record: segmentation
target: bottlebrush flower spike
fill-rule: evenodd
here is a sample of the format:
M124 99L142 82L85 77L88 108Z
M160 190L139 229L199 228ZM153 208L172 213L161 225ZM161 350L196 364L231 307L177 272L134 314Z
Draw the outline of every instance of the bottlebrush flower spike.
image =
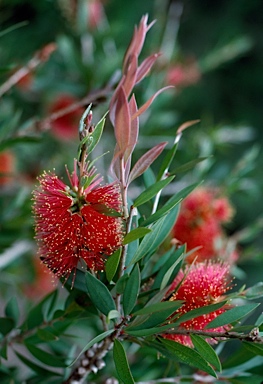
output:
M176 290L171 297L170 301L181 300L185 303L175 313L185 314L192 310L220 302L225 299L225 294L230 288L229 269L229 265L225 263L214 263L210 261L208 262L195 264L187 267L185 273L181 269L172 284L170 292ZM225 312L229 307L229 305L224 305L219 309L210 313L203 315L181 323L180 328L187 330L199 330L206 331L205 327L219 315ZM192 347L191 337L187 335L175 334L164 334L163 337L172 340L179 342L182 344ZM206 332L215 332L222 333L230 329L230 324L223 327L211 328ZM210 338L208 341L211 343L216 342Z
M105 257L110 255L121 246L123 238L123 228L122 219L119 217L122 211L122 207L119 184L115 183L99 186L102 178L95 174L95 169L88 170L88 162L86 164L84 181L77 176L77 165L75 160L75 167L72 175L68 174L71 186L68 186L53 173L44 173L39 178L40 187L33 192L36 237L39 248L39 256L48 267L56 276L68 278L71 272L76 270L78 264L82 259L91 270L100 270L104 268Z
M225 236L222 224L224 222L229 221L233 214L233 210L227 198L223 197L218 197L214 190L206 188L199 188L194 191L183 201L180 213L173 229L173 236L182 243L186 243L188 251L200 246L201 248L189 255L186 260L190 263L195 259L199 262L213 258L223 258L224 250L224 246L218 248L217 244L220 240L223 246L225 242ZM231 256L233 262L236 258Z

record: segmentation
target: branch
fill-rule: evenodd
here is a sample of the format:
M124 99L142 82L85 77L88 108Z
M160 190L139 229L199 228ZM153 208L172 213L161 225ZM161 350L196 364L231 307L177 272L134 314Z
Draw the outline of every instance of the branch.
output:
M25 135L31 132L43 132L49 130L51 127L52 122L59 118L80 108L92 103L94 105L98 104L102 99L107 98L112 91L112 85L108 83L105 87L92 92L85 97L79 101L74 103L51 114L47 117L41 120L35 119L29 127L23 130L21 135Z
M167 334L185 335L190 336L191 334L209 337L215 339L238 339L241 341L255 342L258 343L263 344L263 338L259 333L259 329L255 326L248 334L235 332L234 331L218 332L199 330L195 330L193 329L189 330L180 328L164 332Z
M48 60L51 54L52 53L56 50L56 46L55 43L51 43L42 48L39 52L38 50L35 54L29 61L25 66L17 70L14 74L10 76L6 82L1 85L0 90L0 97L10 89L16 84L23 78L33 71L34 69L42 63Z

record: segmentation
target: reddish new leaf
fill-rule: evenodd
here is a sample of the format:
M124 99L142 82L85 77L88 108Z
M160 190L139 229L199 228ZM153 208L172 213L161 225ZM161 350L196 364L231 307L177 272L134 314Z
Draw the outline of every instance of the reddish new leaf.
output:
M148 15L144 15L141 20L139 26L140 27L135 26L134 33L132 39L128 48L125 55L123 65L123 73L126 74L127 68L129 64L129 59L131 55L136 55L134 56L138 57L140 53L143 46L146 35L148 31L152 26L155 23L153 22L148 25L147 26L148 19Z
M193 120L189 121L186 122L181 125L180 126L177 130L177 134L179 134L183 132L184 130L193 125L200 122L200 121L198 118L197 120Z
M123 84L122 84L126 97L127 98L128 98L136 82L137 76L138 61L137 56L133 55L131 55L129 61L126 72L125 76L123 78Z
M116 103L115 118L115 132L116 140L120 150L122 156L129 145L130 140L131 124L131 119L129 106L123 87L121 86L118 92Z
M161 54L160 53L156 53L148 57L142 62L138 68L137 72L136 83L136 84L138 83L148 74L155 62Z
M139 127L139 118L137 117L131 121L131 125L130 138L129 145L125 153L125 163L132 153L136 144L138 139ZM133 94L129 103L130 112L130 116L136 114L137 110L137 106L134 94Z
M148 101L141 106L137 112L132 116L132 120L137 117L139 116L146 111L151 104L158 95L164 91L170 88L174 88L171 86L167 86L163 88L162 88L155 93Z
M132 182L134 179L138 177L146 171L156 158L160 155L164 148L167 144L167 142L164 142L157 145L145 153L136 163L131 171L129 179L128 184Z

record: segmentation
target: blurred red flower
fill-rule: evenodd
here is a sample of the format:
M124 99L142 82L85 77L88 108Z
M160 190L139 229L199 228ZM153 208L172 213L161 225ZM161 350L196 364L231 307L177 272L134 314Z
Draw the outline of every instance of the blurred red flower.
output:
M166 82L170 85L174 85L175 87L182 88L198 83L198 82L201 78L201 73L196 62L193 62L195 61L184 64L179 64L181 63L176 64L168 69L167 74Z
M78 137L78 127L81 116L84 110L82 107L78 107L73 110L65 113L61 116L53 120L52 121L52 131L51 131L54 135L60 139L66 140L77 139ZM71 95L67 94L61 94L54 100L50 107L49 112L53 114L69 107L79 101Z
M12 173L14 172L15 166L15 159L13 153L12 153L9 151L4 151L0 153L0 185L2 186L7 184L11 182L12 180Z
M75 161L75 171L68 177L72 186L68 186L53 173L45 173L39 177L40 187L33 193L36 228L36 237L39 247L39 254L44 263L58 276L68 278L71 272L75 271L80 260L84 260L89 269L100 270L104 268L105 257L110 255L121 246L123 238L123 230L122 219L117 216L109 216L112 214L121 213L122 209L119 183L98 186L102 179L94 174L95 170L86 171L85 187L80 187L80 181L77 174Z
M214 263L210 261L208 262L200 263L186 267L185 272L181 269L172 284L170 292L175 290L170 300L172 301L179 300L184 301L184 304L175 313L179 313L182 315L191 311L192 310L220 302L225 299L225 294L230 288L229 265L225 263ZM225 312L229 307L229 305L223 305L220 309L204 315L185 321L180 324L180 328L188 330L199 330L206 331L206 326L219 315ZM192 347L191 336L178 334L163 334L164 338L176 341L188 346ZM206 332L224 332L230 329L230 324L223 327L211 328ZM211 343L215 341L211 339L207 340Z
M180 213L173 229L172 236L178 241L187 245L187 252L199 246L200 248L187 257L187 262L191 263L195 259L199 262L213 258L225 258L226 246L226 237L223 229L222 224L230 220L233 214L233 209L226 197L218 197L215 191L203 188L198 188L189 195L182 203ZM237 257L236 251L228 255L228 262L235 261Z

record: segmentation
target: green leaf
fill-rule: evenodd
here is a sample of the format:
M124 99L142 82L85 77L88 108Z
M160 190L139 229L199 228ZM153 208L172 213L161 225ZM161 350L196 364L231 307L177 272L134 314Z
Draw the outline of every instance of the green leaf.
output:
M258 355L263 356L263 345L261 344L248 342L244 341L243 344L246 349L256 355Z
M170 302L156 303L156 311L150 314L138 316L127 328L126 326L126 330L131 331L143 330L147 330L146 333L147 333L149 329L152 329L157 326L166 322L169 317L182 305L182 301L178 301L176 302ZM158 332L161 330L159 328L155 328L154 333ZM157 305L160 309L162 306L163 310L157 310ZM168 304L166 305L162 305L160 308L160 304ZM143 309L148 309L148 306ZM174 305L167 305L171 303ZM150 305L149 308L151 307Z
M47 315L47 319L50 320L51 320L53 315L53 311L55 307L56 302L58 295L58 291L57 289L52 292L51 291L50 298L50 302L47 308L46 315Z
M30 143L30 144L34 143L38 143L40 142L40 138L35 137L31 136L22 136L20 137L7 139L3 141L2 142L0 145L0 151L17 144L26 143L26 144Z
M167 185L174 179L174 176L172 176L158 182L148 188L138 196L135 200L133 204L134 207L137 207L143 204L148 201L152 198Z
M190 161L175 169L171 171L169 171L169 175L177 175L178 173L185 172L191 169L197 164L207 159L212 156L207 156L205 157L200 157L196 159Z
M255 326L259 326L258 327L262 325L263 321L263 313L261 313L257 319L255 323Z
M104 128L106 117L105 119L107 112L96 125L93 132L91 133L92 141L89 142L88 147L88 153L90 154L94 149L100 140Z
M214 370L208 362L197 352L191 348L174 341L163 339L161 341L167 348L169 350L173 352L179 360L188 365L193 366L211 375L212 376L217 378L216 372Z
M102 313L107 316L110 311L116 309L115 303L107 287L99 280L95 277L89 272L87 272L86 275L86 284L88 292L92 302L97 308Z
M40 378L41 377L44 377L52 375L57 376L61 376L56 372L54 372L40 366L32 362L32 359L30 359L30 360L23 355L22 356L19 352L15 351L15 353L20 360L28 367L38 374Z
M170 269L175 270L171 267L178 261L180 264L181 256L184 254L185 250L185 245L183 245L175 251L172 252L167 260L159 270L154 281L152 288L155 288L159 289L164 280L167 273ZM168 284L172 283L172 279L173 279L175 274L172 274L167 283Z
M49 331L48 331L44 329L39 328L37 331L37 335L41 340L46 341L51 341L58 340L58 337Z
M111 282L116 273L120 261L121 253L121 248L120 248L108 258L105 264L105 267L106 277L109 282Z
M177 193L173 196L158 210L152 215L145 220L139 225L143 226L147 226L152 223L156 221L168 212L179 203L192 192L195 188L201 184L200 181L199 183L195 183L191 185L186 187L179 192Z
M259 298L263 296L263 282L260 282L254 285L254 286L247 289L242 293L242 297L244 297L247 299L251 300Z
M179 324L188 320L193 319L200 316L213 312L219 309L225 305L227 301L223 301L218 303L194 309L182 315L179 319L175 321L175 324L179 325Z
M135 229L126 234L126 235L123 242L124 245L132 242L142 237L143 237L147 234L151 232L151 229L142 227L139 227Z
M113 356L117 373L120 379L125 384L134 384L135 382L132 376L128 362L125 351L121 343L116 338L114 341L113 354Z
M0 334L4 335L4 336L8 334L15 326L15 324L13 318L7 317L1 317L0 320Z
M180 268L181 262L182 262L184 258L184 254L181 254L176 260L173 264L167 271L165 274L161 283L160 289L162 289L166 287L167 285L171 284L174 279L179 268L175 268L179 265ZM176 274L175 272L176 270Z
M139 246L130 263L131 264L138 262L142 258L148 254L153 253L169 234L174 224L177 217L178 213L177 207L174 207L167 215L163 217L155 223L152 227L152 232L146 235L141 242Z
M174 157L177 150L178 144L178 142L173 145L173 146L167 153L160 167L159 173L158 173L157 177L157 181L161 180L162 177L167 169L169 169L169 167Z
M123 295L123 306L124 314L126 315L130 314L136 303L139 292L141 279L140 276L140 272L138 264L136 264L133 269L126 284Z
M78 355L68 366L69 367L73 366L78 360L82 354L90 348L96 343L98 343L114 332L114 329L112 329L107 331L106 331L97 336L87 343L86 345L81 351Z
M167 309L172 309L173 312L177 310L182 305L183 301L163 301L165 302L156 303L146 306L143 308L134 312L133 315L136 316L144 315L148 314L152 314L157 312L161 312Z
M88 292L87 290L85 276L85 272L82 271L77 269L75 274L75 271L71 273L68 279L67 279L65 283L62 278L63 285L64 284L72 288L74 284L74 288L84 292L86 293Z
M6 316L11 318L14 320L14 324L16 325L19 319L19 314L20 314L18 305L16 297L12 297L8 302L6 306L5 311Z
M190 335L194 346L200 354L210 365L214 367L219 371L221 372L222 368L221 363L215 351L211 346L210 344L205 341L202 337L197 335L192 334Z
M25 345L30 353L38 360L45 364L49 366L56 367L65 367L67 366L63 358L60 358L55 355L49 353L31 344L27 343L25 343Z
M230 324L242 318L250 313L257 308L260 304L258 303L252 303L254 304L249 304L241 306L238 306L226 311L213 320L205 327L206 329L215 328L228 324Z
M120 312L116 310L113 310L109 312L106 321L107 319L108 324L110 321L110 320L118 318L121 318L121 316Z

